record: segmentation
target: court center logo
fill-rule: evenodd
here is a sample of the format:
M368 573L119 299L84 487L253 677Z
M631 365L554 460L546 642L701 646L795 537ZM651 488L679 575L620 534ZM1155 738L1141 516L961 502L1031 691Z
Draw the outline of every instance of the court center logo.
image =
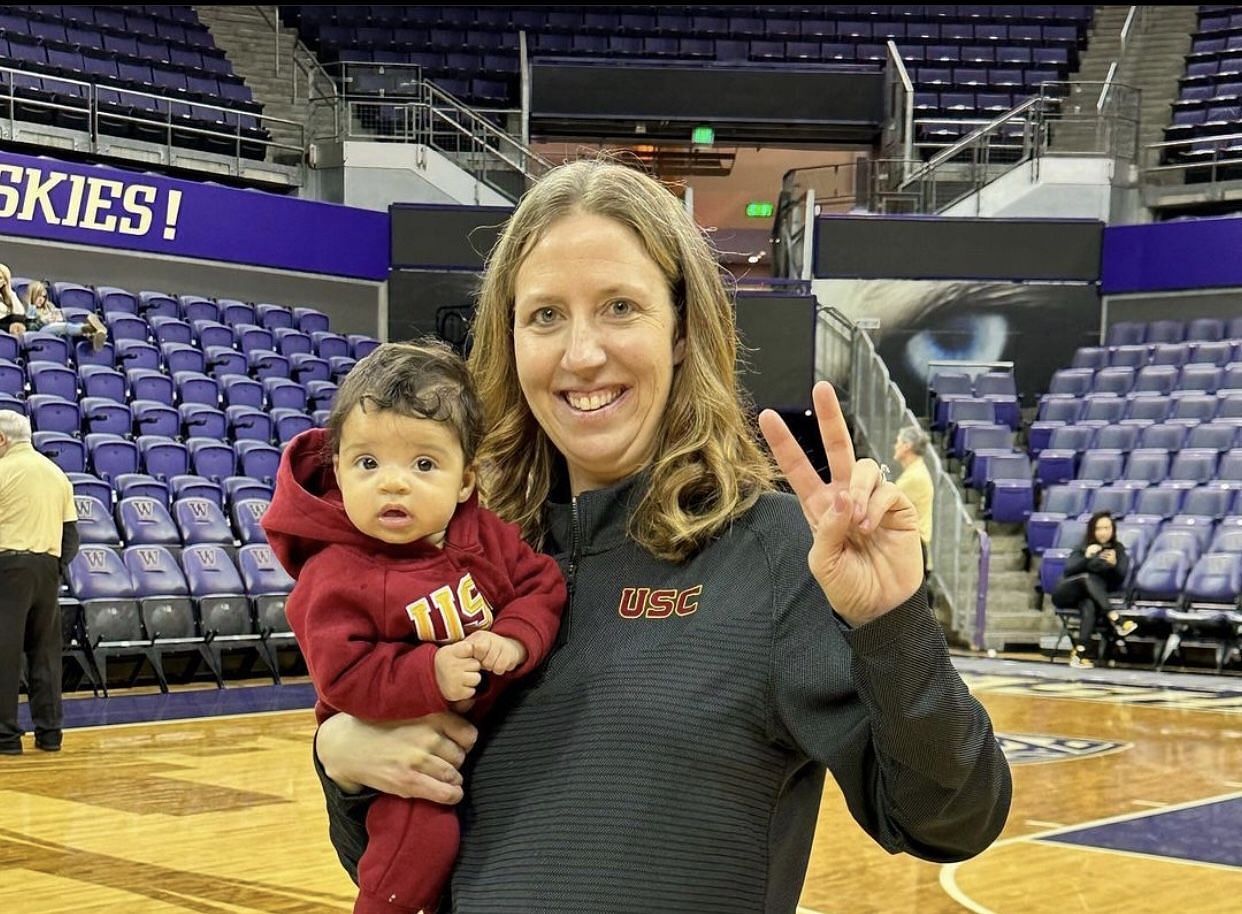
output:
M1043 735L996 734L1007 761L1012 765L1074 760L1127 750L1133 745L1127 742Z

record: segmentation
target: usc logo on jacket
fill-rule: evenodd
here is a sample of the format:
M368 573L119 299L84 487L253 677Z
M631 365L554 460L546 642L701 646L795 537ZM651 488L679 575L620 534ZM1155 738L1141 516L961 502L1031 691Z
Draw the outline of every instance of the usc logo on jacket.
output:
M656 589L641 587L634 588L628 587L622 590L618 610L621 617L625 619L635 619L644 618L657 620L670 618L672 616L689 616L698 610L698 599L702 591L702 584L691 588L679 590L673 589Z

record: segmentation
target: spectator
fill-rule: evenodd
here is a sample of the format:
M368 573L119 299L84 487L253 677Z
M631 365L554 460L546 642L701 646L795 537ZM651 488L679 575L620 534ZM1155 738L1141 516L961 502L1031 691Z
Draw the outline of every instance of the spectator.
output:
M62 631L58 595L61 571L77 553L78 537L72 487L67 477L55 464L32 448L30 421L19 413L0 409L0 629L0 755L21 755L23 731L17 723L19 676L23 651L27 659L31 717L34 725L36 747L45 751L59 751L62 741L61 675Z
M0 330L15 334L19 334L25 331L24 321L26 309L12 287L12 275L8 266L0 262Z
M1085 542L1071 553L1064 570L1063 576L1053 591L1052 602L1058 608L1080 610L1081 618L1078 636L1070 658L1070 665L1076 668L1092 668L1095 664L1088 656L1093 636L1098 630L1100 635L1099 658L1103 658L1111 632L1114 637L1124 638L1135 630L1138 625L1132 620L1122 621L1118 612L1111 607L1110 594L1121 590L1126 580L1129 564L1124 545L1116 538L1115 524L1109 512L1104 511L1093 514L1087 522Z
M25 329L29 331L41 331L65 338L84 338L90 341L93 351L99 351L107 341L106 327L95 313L87 313L85 323L67 321L62 311L50 302L46 284L35 280L29 286L27 292L27 305L25 309Z
M917 515L920 540L922 545L925 571L930 568L930 545L932 530L934 495L933 482L924 458L930 440L918 426L908 426L899 431L894 449L893 459L901 465L902 471L896 481L896 486L911 502Z
M812 393L832 477L823 481L779 416L766 410L758 422L794 494L778 493L737 389L734 310L707 240L671 192L636 170L588 160L557 167L523 196L490 256L479 299L470 362L487 418L480 460L488 506L560 561L571 594L557 645L543 670L510 688L484 738L452 713L378 725L342 712L323 722L316 736L334 842L344 863L353 868L366 842L365 817L373 796L359 785L452 803L462 800L458 767L472 753L450 908L472 914L510 912L795 911L826 774L831 769L857 822L883 847L943 862L980 853L1002 828L1011 797L1010 776L987 715L955 672L924 592L917 520L909 502L871 460L856 460L840 406L829 384Z

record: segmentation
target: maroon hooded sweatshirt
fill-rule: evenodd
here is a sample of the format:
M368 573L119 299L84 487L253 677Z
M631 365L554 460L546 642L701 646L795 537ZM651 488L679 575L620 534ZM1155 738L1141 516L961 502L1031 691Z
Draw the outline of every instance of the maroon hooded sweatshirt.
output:
M317 716L320 722L340 710L367 719L410 719L450 709L435 680L434 659L437 644L419 639L428 635L444 644L483 628L523 643L528 654L521 667L503 676L491 676L472 717L494 701L502 684L528 674L542 663L554 643L566 597L565 582L554 559L534 551L522 540L518 528L479 506L476 493L456 509L441 549L421 542L394 546L360 532L348 519L330 462L325 462L326 431L314 428L295 436L282 455L273 500L261 522L274 554L296 582L285 609L318 693Z

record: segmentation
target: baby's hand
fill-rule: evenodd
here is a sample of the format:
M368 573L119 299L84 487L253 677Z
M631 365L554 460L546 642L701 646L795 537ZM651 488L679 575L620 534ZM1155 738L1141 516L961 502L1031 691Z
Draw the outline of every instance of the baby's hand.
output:
M507 673L520 666L527 658L526 648L517 640L498 635L490 631L480 630L470 634L464 642L473 646L473 656L477 658L483 669L498 675Z
M466 640L438 647L434 659L436 682L445 700L451 702L463 701L474 697L482 678L480 660L475 658L476 648Z

